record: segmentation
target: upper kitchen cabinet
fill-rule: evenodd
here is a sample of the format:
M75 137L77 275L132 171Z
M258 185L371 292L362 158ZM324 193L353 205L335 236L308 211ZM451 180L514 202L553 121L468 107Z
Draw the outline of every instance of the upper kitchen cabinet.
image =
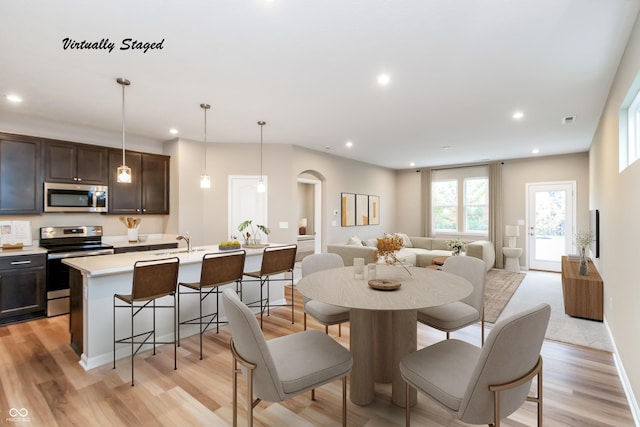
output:
M122 151L113 149L109 153L109 214L169 214L169 177L170 157L161 155L126 151L125 158L126 165L131 168L132 183L118 183L116 173L118 166L122 165Z
M49 140L44 142L45 162L45 181L50 182L94 184L106 185L108 181L107 173L108 151L106 147L60 141L53 141Z
M42 185L40 147L40 143L38 139L0 133L0 214L12 215L42 214Z

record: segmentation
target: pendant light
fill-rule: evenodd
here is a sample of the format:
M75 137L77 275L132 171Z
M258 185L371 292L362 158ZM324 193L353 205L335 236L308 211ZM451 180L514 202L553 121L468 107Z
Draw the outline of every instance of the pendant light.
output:
M204 111L204 134L203 147L204 167L204 171L200 179L200 188L211 188L211 181L209 175L207 174L206 161L206 154L207 132L207 120L206 115L208 109L210 109L210 105L204 103L199 105Z
M132 180L131 169L125 165L125 86L130 85L130 81L124 78L117 78L117 83L122 86L122 165L117 168L117 183L131 183Z
M258 121L257 124L260 125L260 130L261 128L260 135L260 179L257 186L257 192L262 193L266 192L266 187L263 178L263 172L262 168L263 158L263 126L267 124L266 123L265 121Z

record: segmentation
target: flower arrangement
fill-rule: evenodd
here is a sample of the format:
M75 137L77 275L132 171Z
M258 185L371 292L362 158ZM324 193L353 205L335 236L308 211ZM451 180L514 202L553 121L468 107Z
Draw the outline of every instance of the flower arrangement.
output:
M395 235L386 235L384 237L376 239L378 243L376 251L374 251L373 256L374 261L378 262L381 261L388 265L400 264L411 276L411 273L403 263L397 258L396 254L403 246L403 242L402 237Z
M575 238L576 245L578 249L580 257L580 261L579 272L580 275L588 275L587 247L588 247L593 239L593 235L588 231L576 233Z
M466 247L466 243L460 239L451 239L446 242L448 247L452 252L454 256L460 255L461 251L463 251Z
M241 232L246 244L260 244L258 232L256 231L256 227L260 231L266 235L270 234L270 229L263 225L255 224L255 229L252 220L244 220L238 227L238 231ZM248 227L250 230L243 233Z

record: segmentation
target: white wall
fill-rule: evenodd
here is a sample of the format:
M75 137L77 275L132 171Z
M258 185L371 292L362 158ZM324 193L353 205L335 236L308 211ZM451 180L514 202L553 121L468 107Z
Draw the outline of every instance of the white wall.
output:
M640 237L640 222L638 218L640 210L640 162L637 161L622 172L618 172L618 143L619 139L618 122L619 109L632 83L640 74L640 22L637 21L615 78L590 150L590 208L600 210L601 258L595 262L604 282L604 316L613 336L620 360L636 399L640 394L640 341L637 336L640 325L640 311L638 307L640 300L640 264L638 260L638 241ZM638 412L637 399L635 403Z

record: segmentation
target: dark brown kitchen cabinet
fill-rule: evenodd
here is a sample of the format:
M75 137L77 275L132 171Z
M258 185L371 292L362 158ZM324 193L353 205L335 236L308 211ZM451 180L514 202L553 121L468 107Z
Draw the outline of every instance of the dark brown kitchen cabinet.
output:
M45 181L49 182L94 184L107 185L107 157L108 149L105 147L61 141L44 140L45 176Z
M44 317L46 313L45 268L46 260L46 254L36 254L32 255L0 256L0 325L37 317Z
M169 177L170 157L162 155L125 151L125 164L131 168L132 178L132 183L118 183L116 173L118 166L122 165L122 150L109 150L109 214L169 214Z
M42 214L42 179L41 170L40 143L38 139L0 133L0 214L11 215Z

